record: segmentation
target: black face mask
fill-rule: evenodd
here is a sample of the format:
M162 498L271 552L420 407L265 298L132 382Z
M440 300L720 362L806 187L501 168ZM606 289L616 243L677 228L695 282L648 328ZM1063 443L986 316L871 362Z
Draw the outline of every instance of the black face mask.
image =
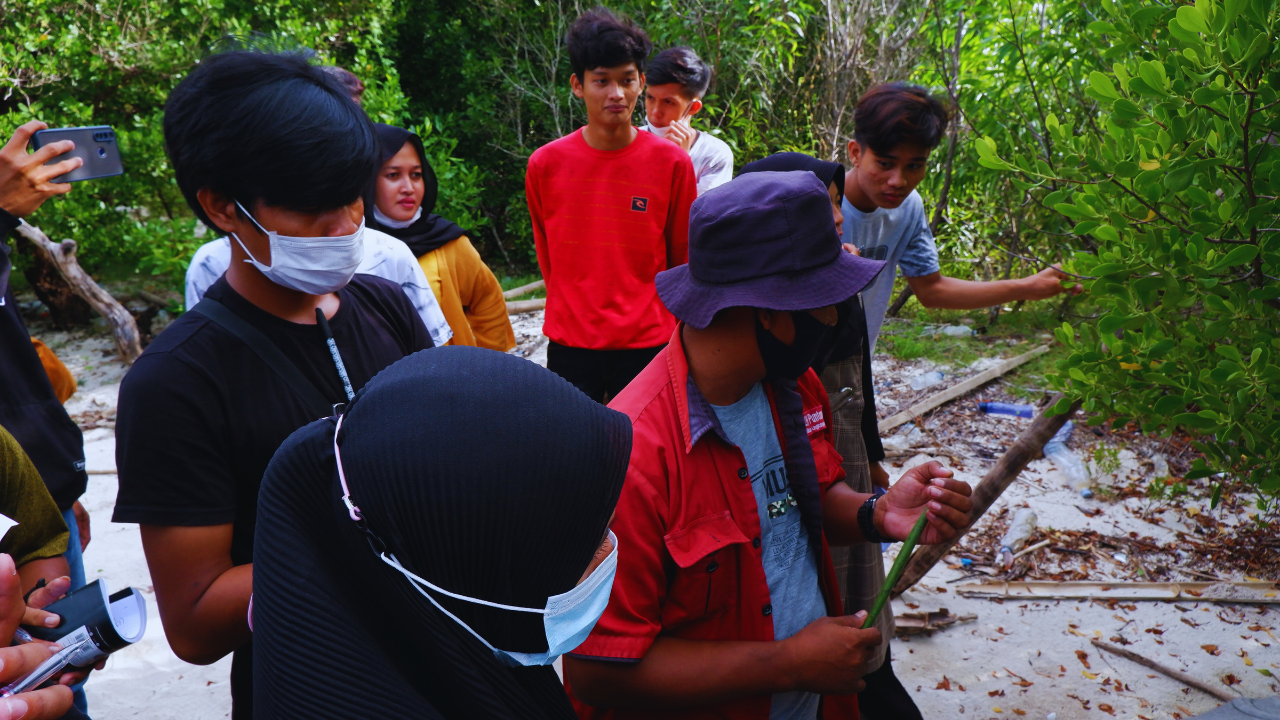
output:
M765 379L769 381L784 379L796 380L811 366L824 339L833 328L821 322L806 311L795 311L790 313L795 327L795 339L791 345L786 345L761 325L758 314L755 317L755 330L758 347L765 365L766 373Z

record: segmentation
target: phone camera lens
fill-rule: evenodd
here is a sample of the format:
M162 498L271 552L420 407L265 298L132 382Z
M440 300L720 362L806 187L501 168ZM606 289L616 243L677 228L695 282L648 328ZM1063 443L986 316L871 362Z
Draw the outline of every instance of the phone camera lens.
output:
M106 150L103 148L98 148L98 153L100 157L105 158L106 158L107 154Z

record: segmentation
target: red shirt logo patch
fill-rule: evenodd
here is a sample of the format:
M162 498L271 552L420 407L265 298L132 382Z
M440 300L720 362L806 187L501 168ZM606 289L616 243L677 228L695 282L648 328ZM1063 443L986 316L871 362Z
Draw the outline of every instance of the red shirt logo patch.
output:
M804 417L807 434L811 435L819 431L826 429L827 426L823 415L821 407L804 410Z
M648 198L640 197L631 197L631 210L638 212L647 212Z

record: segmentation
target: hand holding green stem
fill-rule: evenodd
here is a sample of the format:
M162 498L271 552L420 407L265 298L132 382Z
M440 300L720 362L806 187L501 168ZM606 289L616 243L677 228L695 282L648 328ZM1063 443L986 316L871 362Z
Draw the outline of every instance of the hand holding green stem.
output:
M873 626L879 614L888 600L892 590L905 570L908 561L928 522L927 512L922 511L899 552L887 576L884 584L864 622L861 629L867 629Z

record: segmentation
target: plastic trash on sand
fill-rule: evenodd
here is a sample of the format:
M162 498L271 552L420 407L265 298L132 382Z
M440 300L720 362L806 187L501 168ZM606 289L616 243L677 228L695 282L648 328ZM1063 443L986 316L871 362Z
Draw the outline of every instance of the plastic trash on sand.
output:
M1069 420L1044 446L1043 451L1046 458L1050 459L1066 479L1069 487L1085 498L1092 498L1092 492L1089 486L1091 479L1089 471L1081 460L1076 454L1066 447L1066 441L1070 436L1073 429L1073 423Z
M1001 540L1001 559L1004 566L1008 567L1012 566L1013 554L1023 548L1035 530L1037 521L1037 514L1029 508L1019 508L1015 514L1008 530Z
M1161 453L1157 453L1152 456L1153 470L1153 479L1161 479L1169 477L1169 467L1166 459Z
M961 325L950 325L942 328L940 332L945 335L955 337L971 337L977 334L972 328Z
M931 371L913 377L910 381L910 387L915 390L921 390L939 383L945 378L944 374L938 371Z
M997 402L979 402L978 407L981 412L992 414L997 414L1008 415L1026 418L1033 418L1035 410L1033 406L1028 404L1016 404Z

